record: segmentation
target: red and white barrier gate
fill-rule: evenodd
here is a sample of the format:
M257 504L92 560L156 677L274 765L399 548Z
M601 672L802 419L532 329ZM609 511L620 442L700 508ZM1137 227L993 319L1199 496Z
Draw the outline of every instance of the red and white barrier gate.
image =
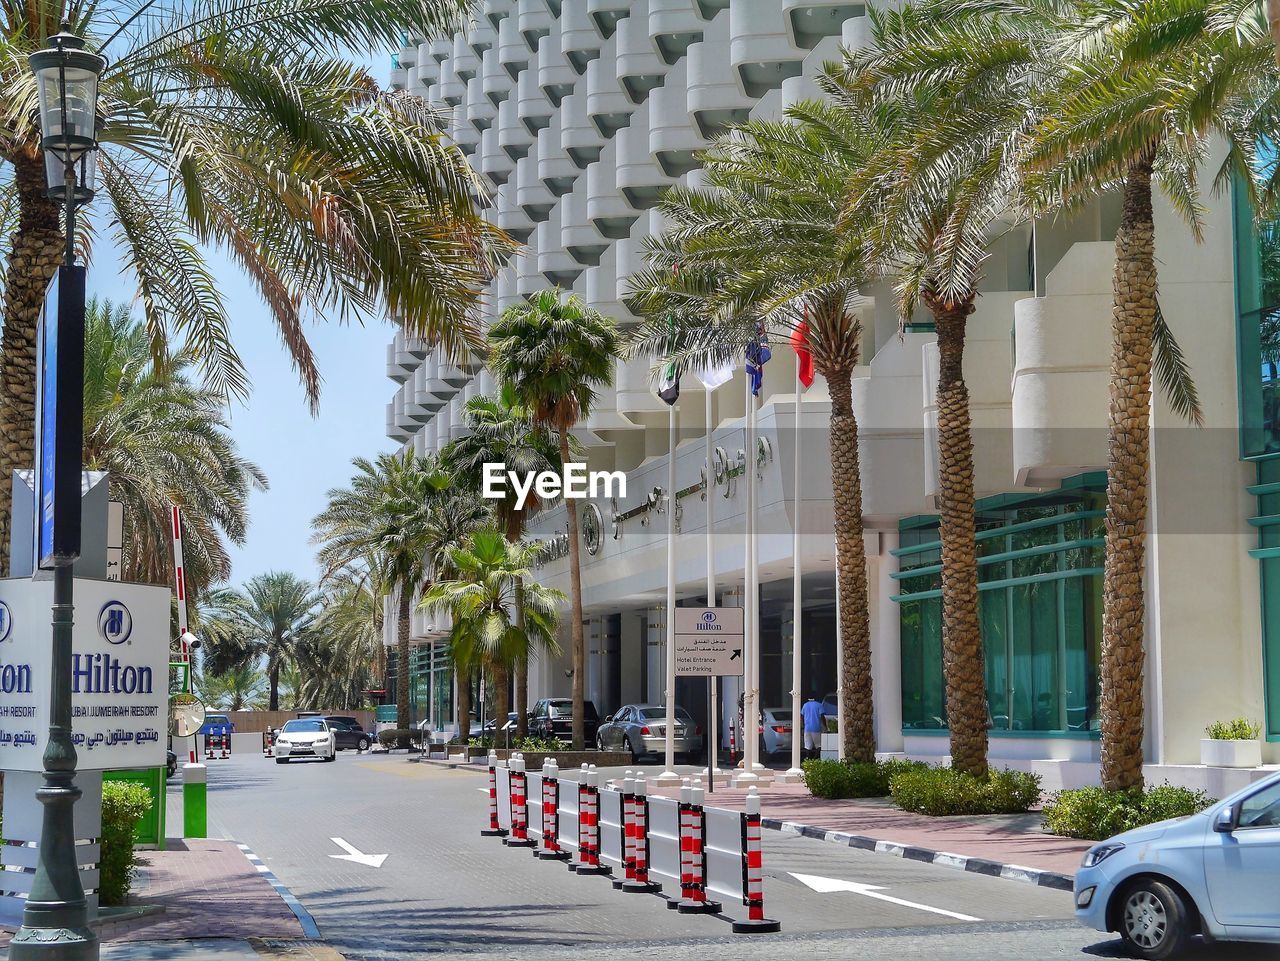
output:
M750 787L745 802L745 810L741 815L743 845L742 850L743 902L748 908L748 920L734 920L732 928L735 933L772 933L780 930L780 922L764 918L762 850L760 800L755 787Z
M489 793L489 826L481 831L482 836L506 837L508 833L501 825L499 821L498 793L497 788L497 757L495 752L490 752L488 759Z
M571 869L583 875L609 874L612 869L600 863L600 824L599 809L600 805L599 776L596 766L583 763L578 786L578 822L579 832L577 861L571 864Z
M527 775L525 771L524 759L522 754L517 753L512 756L509 762L510 779L510 812L511 830L509 836L503 838L503 843L510 847L533 847L535 842L528 837L527 803Z
M544 759L542 774L542 848L535 853L540 860L567 860L572 856L562 849L559 842L559 814L560 794L559 771L555 758Z
M648 826L649 822L649 809L647 793L647 784L643 772L637 771L631 783L631 810L630 823L632 843L631 856L632 876L623 882L620 889L630 893L657 893L661 891L662 885L649 879L650 856Z
M708 900L706 894L706 863L703 837L705 833L704 791L700 780L691 781L686 778L682 784L680 802L680 815L681 899L677 901L668 901L668 906L684 914L719 913L723 907L719 902Z

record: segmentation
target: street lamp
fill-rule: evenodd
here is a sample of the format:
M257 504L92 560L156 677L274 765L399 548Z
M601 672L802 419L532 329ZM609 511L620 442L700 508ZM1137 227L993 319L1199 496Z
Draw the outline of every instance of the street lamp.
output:
M70 32L65 22L60 33L48 39L48 47L28 58L36 80L49 197L66 205L66 243L64 263L50 283L40 337L40 386L38 390L36 559L39 566L54 571L49 735L43 756L43 784L35 793L43 808L37 866L23 914L23 923L11 941L9 961L97 961L99 942L89 924L76 851L73 808L82 791L74 784L77 758L72 739L72 681L73 565L80 553L80 489L82 438L84 304L84 268L75 265L75 208L94 197L97 142L97 85L106 60L84 49L84 41Z

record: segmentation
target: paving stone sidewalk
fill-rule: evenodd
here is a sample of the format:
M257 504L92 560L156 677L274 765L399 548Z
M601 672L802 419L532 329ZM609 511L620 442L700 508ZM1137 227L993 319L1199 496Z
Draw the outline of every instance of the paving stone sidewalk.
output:
M1074 875L1090 842L1067 839L1046 833L1041 826L1041 817L1038 813L973 817L929 817L902 812L885 799L829 800L811 797L804 785L769 785L759 789L763 819L867 838L1006 865L1015 865L1066 876ZM718 787L707 798L707 804L741 811L746 790ZM678 790L659 789L654 792L676 797Z

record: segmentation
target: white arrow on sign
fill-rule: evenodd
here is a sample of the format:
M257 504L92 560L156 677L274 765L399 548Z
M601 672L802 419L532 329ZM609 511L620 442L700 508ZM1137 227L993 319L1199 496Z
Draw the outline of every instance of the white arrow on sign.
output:
M883 887L863 883L790 872L791 876L813 890L822 893L830 893L845 892L858 894L873 899L944 916L962 921L977 922L979 918L882 894Z
M372 855L363 853L342 838L334 837L332 841L347 852L346 854L332 854L328 856L335 859L345 860L377 868L381 866L388 856L387 854Z

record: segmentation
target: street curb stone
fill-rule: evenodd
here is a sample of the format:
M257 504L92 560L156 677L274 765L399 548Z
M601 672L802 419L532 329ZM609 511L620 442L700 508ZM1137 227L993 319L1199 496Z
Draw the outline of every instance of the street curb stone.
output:
M1074 885L1074 876L1020 865L997 862L982 858L932 850L919 846L824 829L774 818L762 818L762 827L786 834L812 838L849 847L952 868L982 875L1033 884L1037 886L1070 892Z
M313 917L301 903L248 846L237 842L233 842L249 861L255 869L273 888L294 914L301 926L304 934L307 938L320 939L321 935Z

